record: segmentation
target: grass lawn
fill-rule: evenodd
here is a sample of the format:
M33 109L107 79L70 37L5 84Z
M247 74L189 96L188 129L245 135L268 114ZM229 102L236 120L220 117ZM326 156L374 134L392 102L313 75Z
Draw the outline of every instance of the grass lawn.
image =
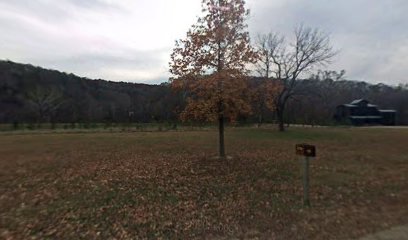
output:
M215 130L202 131L111 133L51 133L29 134L0 133L0 239L92 239L167 238L186 239L196 238L219 239L239 238L284 239L349 239L408 222L408 129L388 129L328 128L308 129L294 128L283 134L271 129L229 128L226 134L226 151L233 158L223 161L215 158L217 150L217 134ZM311 208L302 208L301 162L294 154L295 144L305 142L317 145L318 157L311 161Z

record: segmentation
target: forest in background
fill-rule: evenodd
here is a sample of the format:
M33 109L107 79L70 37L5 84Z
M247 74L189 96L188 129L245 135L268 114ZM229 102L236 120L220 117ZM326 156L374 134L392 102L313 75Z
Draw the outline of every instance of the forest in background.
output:
M174 92L167 83L156 85L107 81L99 79L93 80L53 70L49 70L26 64L21 64L8 61L0 61L0 123L18 124L23 123L152 123L177 122L179 110L184 108L185 103L183 94ZM370 84L365 82L344 80L335 72L324 72L324 74L316 74L307 79L298 81L296 87L296 95L289 100L285 116L286 122L300 124L332 125L335 108L341 104L348 103L355 99L365 98L382 109L397 109L397 125L408 125L408 84L396 86L391 86L383 84ZM239 123L265 123L275 122L276 117L274 112L265 107L263 103L255 100L251 102L253 115L238 118ZM264 80L258 77L252 77L249 85L255 88Z

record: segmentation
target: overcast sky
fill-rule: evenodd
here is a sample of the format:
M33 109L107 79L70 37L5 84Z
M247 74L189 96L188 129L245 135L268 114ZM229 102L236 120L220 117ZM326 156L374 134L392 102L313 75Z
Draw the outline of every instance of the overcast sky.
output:
M12 0L0 0L0 58L60 70L91 78L101 78L106 80L157 83L167 81L169 76L168 69L169 56L176 40L185 37L185 33L201 13L201 0ZM367 81L373 83L383 82L389 84L408 83L408 0L247 0L247 7L251 9L251 15L248 22L251 35L273 31L291 35L295 26L301 23L307 26L317 27L330 34L333 47L341 51L328 69L333 70L346 70L348 79Z

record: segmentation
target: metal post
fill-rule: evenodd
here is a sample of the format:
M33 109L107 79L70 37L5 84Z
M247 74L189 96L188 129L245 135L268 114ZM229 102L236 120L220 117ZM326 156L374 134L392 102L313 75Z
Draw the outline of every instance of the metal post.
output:
M309 157L305 156L304 161L304 167L303 165L304 170L303 179L303 202L304 206L310 206L309 193Z

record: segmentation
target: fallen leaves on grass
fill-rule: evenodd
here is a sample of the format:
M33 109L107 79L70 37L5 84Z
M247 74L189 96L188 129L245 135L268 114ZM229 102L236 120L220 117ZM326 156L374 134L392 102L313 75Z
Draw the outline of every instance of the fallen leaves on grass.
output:
M121 134L104 135L97 134L71 136L67 139L58 135L40 136L26 143L41 147L40 140L45 147L48 141L53 143L54 149L42 150L33 148L13 164L12 160L18 155L18 145L13 152L11 145L0 162L1 193L0 198L0 238L105 239L109 238L128 239L134 238L159 239L214 238L317 239L339 239L360 236L373 231L377 228L407 222L407 166L400 163L405 153L396 154L386 162L381 162L381 153L370 150L370 161L361 160L369 146L357 141L350 151L333 153L331 147L340 149L341 140L316 140L316 144L320 144L319 157L311 163L311 194L312 208L302 208L301 165L292 152L297 139L286 139L278 141L271 135L270 139L263 133L259 140L251 133L253 140L248 142L241 131L229 132L231 159L223 160L212 158L216 143L212 132L171 133L161 134L159 139L155 133L140 136ZM396 132L395 139L402 138ZM359 137L364 138L364 133L360 133Z

